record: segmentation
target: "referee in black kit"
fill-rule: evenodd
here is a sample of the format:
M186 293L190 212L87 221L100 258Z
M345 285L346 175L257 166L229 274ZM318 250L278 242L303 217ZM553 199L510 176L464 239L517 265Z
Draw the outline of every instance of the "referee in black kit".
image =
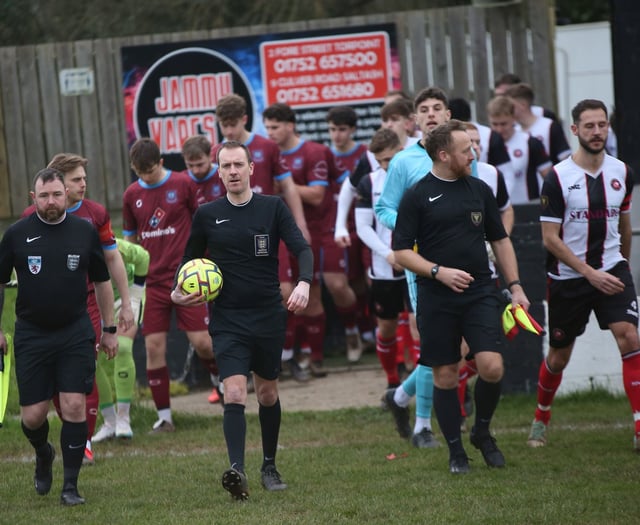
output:
M271 491L287 489L275 465L281 417L277 383L286 328L286 311L282 303L278 277L278 249L280 241L284 241L290 253L297 257L299 270L298 282L287 302L287 309L297 313L307 306L313 271L313 257L311 249L298 228L288 208L279 197L256 194L251 190L250 181L254 166L249 150L241 142L229 141L222 143L217 153L220 177L227 191L227 196L199 207L194 216L190 235L182 262L207 255L220 267L224 281L223 290L211 306L209 331L213 337L215 353L224 387L224 409L223 428L231 467L223 473L222 484L235 500L246 500L249 494L244 462L245 458L247 378L252 370L259 408L263 453L261 481L264 488ZM185 295L174 289L171 300L180 305L198 304L202 299L197 293Z
M7 283L15 266L18 278L15 332L15 361L23 431L36 451L35 490L39 495L46 495L52 487L52 466L56 449L48 442L49 426L47 416L52 398L59 395L62 424L60 439L64 471L61 504L71 506L85 503L78 492L77 483L84 454L87 432L85 397L91 390L95 369L95 336L87 311L87 279L94 282L98 304L104 326L100 346L111 359L117 352L116 328L113 324L113 292L97 231L91 224L66 212L66 194L63 173L47 167L36 174L31 195L37 212L9 227L0 243L0 283ZM0 351L6 352L6 340L0 331ZM3 292L0 296L0 313L4 302Z
M421 337L421 364L432 367L434 379L434 406L440 427L449 447L451 472L456 474L469 472L468 458L461 441L460 410L457 393L461 338L464 337L470 348L469 356L475 358L479 376L474 391L476 410L475 424L470 433L471 443L480 450L488 467L503 467L506 461L490 433L489 426L499 400L504 369L501 353L504 339L501 326L500 303L495 285L491 278L485 241L489 241L508 287L512 293L512 302L528 309L529 302L520 284L516 259L512 244L503 227L496 200L489 186L479 179L471 177L472 150L470 138L463 123L455 119L434 128L426 138L426 149L433 162L432 171L406 192L400 204L393 243L397 262L417 274L418 293L417 322ZM412 249L417 242L417 253Z

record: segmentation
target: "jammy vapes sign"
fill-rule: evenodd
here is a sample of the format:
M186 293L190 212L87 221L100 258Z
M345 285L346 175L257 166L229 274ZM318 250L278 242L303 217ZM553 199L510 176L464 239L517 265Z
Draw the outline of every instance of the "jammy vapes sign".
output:
M129 144L141 137L150 137L159 144L167 168L184 169L180 153L183 141L191 135L205 134L214 145L221 140L216 118L216 102L224 95L235 93L244 97L247 103L248 125L250 130L264 135L261 112L273 102L285 102L297 112L297 130L306 139L328 142L325 114L330 108L337 105L349 105L355 109L359 117L356 140L367 141L379 126L379 111L386 91L401 88L395 26L390 23L376 26L264 35L200 41L124 47L122 51L123 75L123 94L127 132Z

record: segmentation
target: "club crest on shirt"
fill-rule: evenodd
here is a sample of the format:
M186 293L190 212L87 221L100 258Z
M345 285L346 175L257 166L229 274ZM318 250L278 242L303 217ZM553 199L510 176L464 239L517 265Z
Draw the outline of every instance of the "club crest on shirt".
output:
M269 256L269 234L259 234L254 236L254 240L255 256Z
M472 210L471 215L471 219L472 223L474 226L478 226L482 223L482 219L483 215L481 211L477 211L473 212Z
M41 271L42 265L42 260L41 256L28 256L28 266L31 273L35 275L39 273Z
M619 191L622 187L622 185L618 179L613 179L610 184L611 184L611 186L614 190Z
M264 152L260 149L252 151L252 158L254 162L263 162L264 160Z
M549 205L548 195L542 195L540 198L542 208L547 208Z
M177 190L168 190L166 193L166 202L169 203L176 203L178 199L178 195Z
M162 219L166 214L160 207L156 208L152 216L149 220L149 225L153 228L157 228L159 225Z
M80 255L72 254L68 254L67 257L67 268L72 271L74 271L78 268L80 259Z

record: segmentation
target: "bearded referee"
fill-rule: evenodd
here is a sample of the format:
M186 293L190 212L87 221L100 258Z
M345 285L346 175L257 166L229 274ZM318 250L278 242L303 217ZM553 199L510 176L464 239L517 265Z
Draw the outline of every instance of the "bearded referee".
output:
M249 496L245 465L247 378L252 371L259 408L263 454L261 481L266 490L275 491L286 489L275 463L281 418L281 411L277 383L281 362L281 350L284 342L287 316L281 297L278 274L278 249L281 239L298 261L298 282L286 303L290 312L299 313L307 306L313 271L313 253L284 202L278 197L253 193L250 182L254 166L248 148L240 142L228 141L221 144L217 154L220 177L227 191L227 196L199 207L194 216L182 263L207 254L221 269L224 281L222 291L210 308L209 330L216 343L216 354L225 396L223 427L230 465L222 477L222 485L236 500L245 500ZM174 288L171 295L173 301L181 306L201 304L202 298L197 292L186 296Z
M35 213L9 227L0 243L0 283L8 282L14 267L18 277L18 290L16 303L15 342L16 375L20 401L23 432L37 453L34 483L37 495L49 494L52 484L52 471L55 449L49 441L48 411L54 394L59 394L62 422L60 441L64 471L60 503L67 506L83 504L85 500L79 495L77 485L84 454L87 431L85 400L93 385L95 369L95 335L87 310L87 281L93 281L103 326L100 348L111 358L117 353L117 339L113 313L114 296L98 233L91 224L66 212L66 192L63 174L51 167L37 173L34 179L34 191L30 193L36 208ZM5 336L0 331L0 351L7 352ZM3 292L0 296L0 312L3 305Z

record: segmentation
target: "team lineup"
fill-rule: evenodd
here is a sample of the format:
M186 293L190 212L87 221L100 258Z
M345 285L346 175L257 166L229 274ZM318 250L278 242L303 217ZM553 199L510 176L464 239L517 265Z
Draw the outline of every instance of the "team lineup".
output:
M60 449L64 471L60 503L69 507L85 503L77 488L81 466L95 463L94 443L135 437L129 414L135 391L134 339L140 330L146 353L146 377L158 417L148 434L178 433L172 414L167 341L172 313L211 379L210 403L223 403L223 431L229 465L218 481L234 500L248 500L250 492L245 461L247 397L254 391L258 402L262 455L260 483L267 492L288 489L276 463L282 411L277 385L285 376L301 383L325 377L324 344L327 320L322 290L329 295L344 333L346 360L357 364L367 346L374 348L387 381L380 394L399 435L419 449L448 447L450 474L459 475L471 471L462 436L464 432L490 468L504 468L508 463L490 426L500 400L505 340L521 327L538 334L543 330L527 312L530 302L522 286L511 238L515 204L539 204L542 238L546 252L549 348L540 365L534 418L524 445L541 448L548 443L552 404L576 341L594 311L600 328L611 332L621 354L623 385L632 410L634 450L640 451L640 343L636 292L629 265L633 176L628 166L606 152L611 139L608 110L600 100L582 99L571 111L571 131L579 143L573 152L555 115L534 104L534 92L511 73L495 81L495 97L487 104L488 126L472 120L469 104L435 87L422 88L413 99L401 92L389 92L380 111L381 126L366 146L353 140L358 118L352 107L336 106L325 116L332 147L303 139L296 131L296 112L284 103L271 104L262 114L266 138L248 130L247 102L236 93L220 98L215 114L224 142L212 145L204 134L189 137L181 147L186 171L167 170L159 146L149 138L136 139L128 154L136 178L123 193L122 238L116 238L106 208L86 197L88 160L77 154L59 153L34 177L30 195L33 203L0 240L0 283L9 283L15 270L18 286L13 338L22 430L35 452L35 493L46 496L52 488L56 449L50 440L48 416L51 401L61 421ZM8 352L8 335L0 331L0 352ZM415 396L415 418L412 426L409 406ZM4 301L4 284L0 284L0 315Z

